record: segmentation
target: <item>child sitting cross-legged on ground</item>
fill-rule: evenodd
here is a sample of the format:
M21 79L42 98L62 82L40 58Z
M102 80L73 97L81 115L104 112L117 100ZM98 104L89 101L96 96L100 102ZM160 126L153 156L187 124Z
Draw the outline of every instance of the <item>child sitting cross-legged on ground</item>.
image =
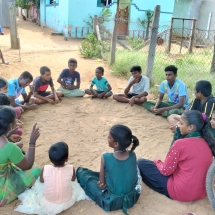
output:
M8 90L7 94L10 99L11 106L16 107L20 107L25 110L30 110L37 109L38 106L35 103L35 101L33 97L32 98L33 92L33 87L34 86L30 85L33 80L33 78L32 74L27 71L25 71L18 77L20 78L14 78L7 81L7 86L4 87L9 89ZM28 94L25 89L28 85L30 90ZM22 98L18 98L20 97L21 94L22 96Z
M38 179L35 184L31 189L27 190L18 197L21 201L21 204L15 210L22 213L30 214L49 215L53 215L58 214L67 209L77 202L81 200L88 199L83 190L80 186L75 179L75 170L73 165L67 165L69 151L67 143L62 142L58 142L50 147L49 152L49 158L53 165L45 165L41 173L40 178L40 182Z
M107 98L111 96L112 94L111 89L112 89L106 78L102 77L104 74L104 68L102 67L97 67L95 73L96 76L94 78L91 83L90 89L86 89L85 92L86 94L91 95L92 95L92 98L98 98L102 99L103 98ZM96 85L97 90L95 90L94 91L93 86Z
M61 97L62 97L62 93L60 91L56 91L51 77L51 71L48 67L44 66L40 68L40 72L41 76L37 77L34 81L34 97L36 98L35 103L38 104L46 103L47 102L53 104L59 103L60 96ZM48 91L46 91L48 87L49 85L51 88L52 92Z
M133 66L130 70L130 71L132 75L128 82L126 87L124 91L124 93L119 94L115 94L113 95L113 99L119 102L129 103L132 107L135 104L141 104L147 101L147 99L149 88L149 80L147 76L142 75L142 70L140 66Z
M62 94L66 97L83 97L85 93L84 91L80 89L81 78L80 77L80 73L76 71L77 65L77 60L73 58L70 58L68 61L68 69L64 69L60 74L57 80L57 82L61 84L61 85L58 90L62 92Z
M123 125L114 125L110 130L108 137L108 141L109 147L115 150L111 153L103 153L101 160L100 172L94 172L85 168L79 167L76 172L77 179L81 186L85 191L86 194L93 200L102 208L106 211L111 211L115 210L122 209L125 214L127 214L127 209L133 207L138 200L141 192L141 179L137 165L136 160L136 156L134 152L135 148L139 145L139 140L134 136L129 128ZM126 149L132 145L131 150Z

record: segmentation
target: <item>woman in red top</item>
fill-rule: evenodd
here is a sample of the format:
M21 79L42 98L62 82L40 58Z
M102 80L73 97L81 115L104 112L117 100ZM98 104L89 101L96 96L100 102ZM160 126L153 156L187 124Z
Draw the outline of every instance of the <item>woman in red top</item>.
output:
M164 161L158 160L151 161L144 159L139 159L138 164L143 182L152 189L173 199L184 202L188 202L200 199L206 197L205 180L208 169L212 161L214 155L215 157L215 141L211 136L208 129L209 123L205 114L195 110L190 110L183 113L181 117L180 123L174 137L174 141Z

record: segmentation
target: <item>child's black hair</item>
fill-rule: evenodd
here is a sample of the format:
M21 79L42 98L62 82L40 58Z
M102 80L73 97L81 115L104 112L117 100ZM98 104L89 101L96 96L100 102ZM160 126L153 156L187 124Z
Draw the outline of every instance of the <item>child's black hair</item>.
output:
M131 152L135 150L135 148L139 145L139 141L136 136L133 136L131 131L127 126L121 125L115 125L110 129L110 133L115 142L118 142L120 149L124 150L124 149L128 148L131 144L132 142L133 144L131 150Z
M13 108L9 106L0 106L0 136L5 135L7 132L11 123L13 123L15 120L15 116L16 116L15 112Z
M178 68L173 65L171 65L167 66L164 70L165 72L170 71L172 71L174 74L175 76L177 73Z
M77 65L77 60L73 58L70 58L68 61L68 65L71 63L73 63Z
M205 139L209 146L212 152L213 156L215 156L215 141L211 135L209 131L210 125L209 119L208 119L204 113L203 114L200 112L196 110L190 110L188 111L184 111L182 115L182 119L183 118L187 121L188 125L194 125L196 129L196 131L200 132L203 138Z
M96 69L100 70L102 73L103 76L104 74L104 68L102 67L97 67Z
M10 100L8 96L4 93L1 93L0 91L0 106L5 105L10 105Z
M56 143L50 147L49 152L49 157L52 163L56 166L63 166L65 162L68 158L68 145L64 142L58 142Z
M141 72L142 70L140 66L136 65L137 66L132 66L130 70L130 72L135 72L133 71Z
M25 71L19 76L22 77L24 79L30 79L28 80L33 81L33 77L31 73L27 71Z
M212 91L212 86L210 82L206 80L201 80L197 82L195 86L196 91L197 93L201 92L205 97L209 97L211 95Z
M44 72L50 72L51 71L49 67L45 66L42 66L40 69L40 74L43 75L46 73Z
M7 84L8 86L8 84L7 80L1 77L0 78L0 88L2 88L6 86Z

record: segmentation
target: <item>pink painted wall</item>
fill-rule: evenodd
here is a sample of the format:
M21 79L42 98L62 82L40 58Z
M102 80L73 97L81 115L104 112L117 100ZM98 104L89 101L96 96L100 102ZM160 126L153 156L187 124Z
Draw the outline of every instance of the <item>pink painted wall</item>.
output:
M36 9L35 7L31 6L29 12L29 18L32 17L34 18L32 19L36 19L37 18L37 14Z

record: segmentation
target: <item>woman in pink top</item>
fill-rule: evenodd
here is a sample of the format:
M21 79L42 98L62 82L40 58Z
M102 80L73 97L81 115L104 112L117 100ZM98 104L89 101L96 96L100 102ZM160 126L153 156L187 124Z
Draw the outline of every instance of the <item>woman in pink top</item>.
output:
M158 160L151 161L144 159L139 159L138 164L143 182L152 189L173 199L184 202L188 202L200 199L206 197L205 178L210 165L215 154L215 143L209 132L209 123L205 114L195 110L186 111L182 114L179 126L175 133L174 140L172 145L164 161Z
M49 158L53 165L45 165L41 173L40 180L36 182L34 186L29 190L20 195L19 198L22 202L21 205L15 210L26 214L53 215L58 214L72 206L75 202L86 199L84 191L77 182L70 182L75 180L75 168L71 165L64 165L68 160L68 145L63 142L58 142L50 147L49 152ZM40 183L44 183L44 185Z

